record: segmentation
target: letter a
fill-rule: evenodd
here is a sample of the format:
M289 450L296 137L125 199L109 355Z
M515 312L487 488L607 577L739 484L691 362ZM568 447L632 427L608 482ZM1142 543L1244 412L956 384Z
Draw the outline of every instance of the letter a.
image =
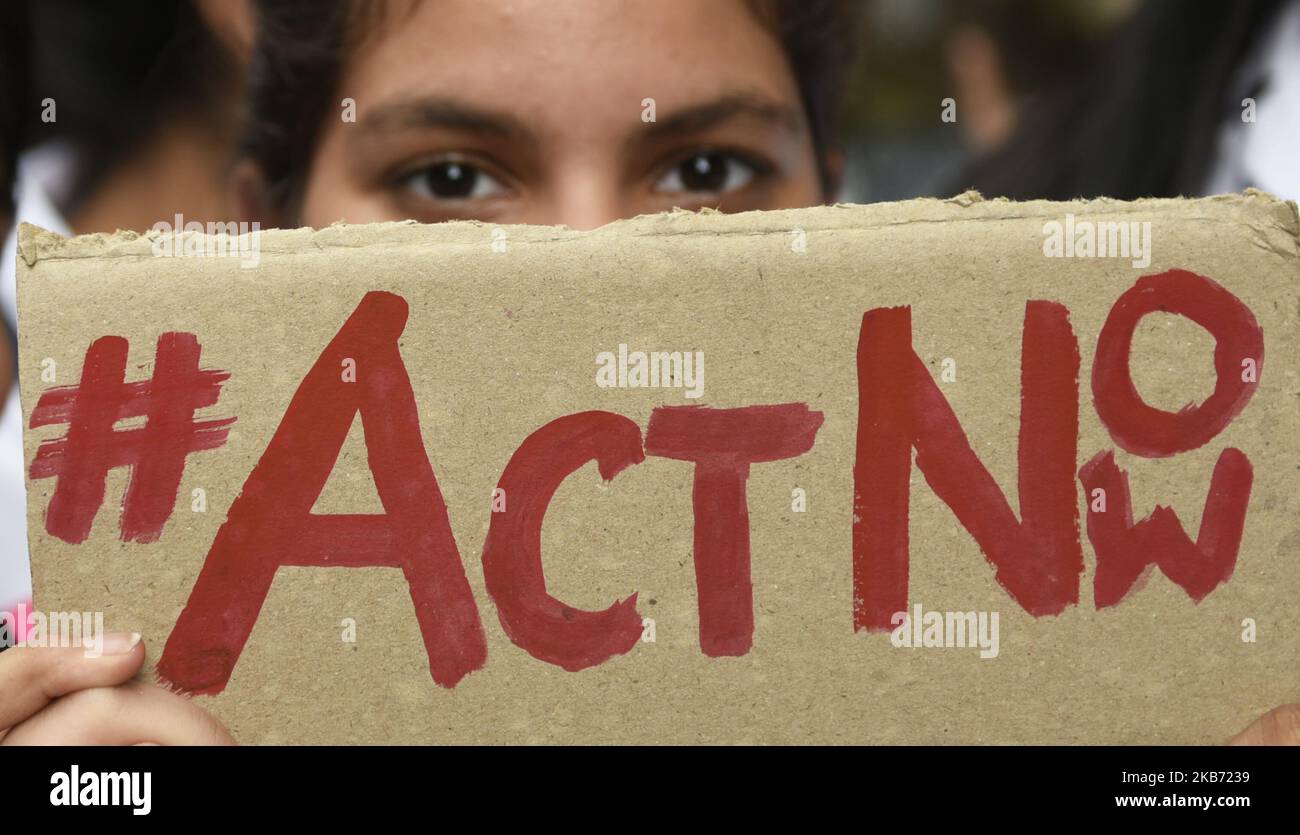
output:
M391 293L368 292L301 383L271 441L227 513L157 667L161 677L186 692L216 694L226 686L280 566L401 568L408 582L434 682L450 688L486 662L486 643L479 615L450 527L446 507L422 441L414 395L397 344L409 314L405 300ZM325 485L358 411L361 415L371 474L386 514L315 515L310 512ZM353 357L368 370L353 383L343 383L337 371L344 357Z

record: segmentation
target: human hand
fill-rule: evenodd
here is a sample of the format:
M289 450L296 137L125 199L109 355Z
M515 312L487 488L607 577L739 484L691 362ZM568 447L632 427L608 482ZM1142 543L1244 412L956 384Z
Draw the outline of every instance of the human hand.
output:
M145 660L145 648L138 634L112 633L103 636L102 655L88 656L82 648L16 646L0 654L0 745L121 745L130 744L209 745L234 744L234 740L216 719L185 697L156 686L132 680Z
M1300 703L1283 706L1270 711L1229 741L1229 745L1300 745Z

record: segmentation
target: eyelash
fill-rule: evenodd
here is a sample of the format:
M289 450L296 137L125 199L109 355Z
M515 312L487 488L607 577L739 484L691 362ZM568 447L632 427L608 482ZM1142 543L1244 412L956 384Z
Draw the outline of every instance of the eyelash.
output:
M720 195L736 192L773 175L776 169L773 164L752 154L734 149L711 146L699 146L665 155L653 170L653 181L656 192L669 194ZM405 166L395 175L389 178L390 188L405 192L414 192L421 178L426 177L442 166L459 166L473 174L472 188L478 188L478 178L487 177L505 193L512 191L512 176L500 173L500 167L471 155L456 153L447 153L426 158L416 165ZM716 190L681 188L660 190L659 185L672 175L680 175L682 167L695 158L717 156L724 158L728 166L738 164L748 169L749 179L738 186ZM417 195L418 199L429 202L460 203L487 199L498 195L469 195L453 197L422 193ZM728 182L732 174L729 170L726 174Z
M717 155L723 157L731 163L738 163L749 169L752 177L740 187L719 191L680 189L665 193L694 194L729 194L747 187L753 183L771 177L777 169L773 164L750 153L733 149L714 146L700 146L676 152L668 157L668 162L656 168L655 184L661 183L666 177L680 172L681 167L691 160L703 156Z
M457 153L446 153L425 158L417 164L403 166L397 174L389 178L390 188L403 191L414 191L413 185L422 177L426 177L442 166L459 166L473 173L475 177L488 177L502 188L507 193L513 190L513 177L501 171L501 167L470 155ZM418 197L423 200L452 203L486 199L484 196L444 197L434 194L422 195Z

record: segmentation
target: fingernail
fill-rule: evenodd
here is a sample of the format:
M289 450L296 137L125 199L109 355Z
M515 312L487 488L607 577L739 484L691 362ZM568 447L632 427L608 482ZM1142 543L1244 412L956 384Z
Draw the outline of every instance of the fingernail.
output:
M142 637L140 633L111 632L103 635L102 652L106 655L120 655L130 653L141 643Z

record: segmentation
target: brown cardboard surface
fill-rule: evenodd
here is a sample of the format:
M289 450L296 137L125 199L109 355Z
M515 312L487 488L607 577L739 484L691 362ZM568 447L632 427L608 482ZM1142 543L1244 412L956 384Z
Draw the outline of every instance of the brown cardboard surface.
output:
M679 213L633 219L585 233L555 228L401 224L262 232L256 269L229 257L156 257L152 239L127 233L66 239L26 226L19 245L20 377L26 426L43 391L43 362L53 359L59 385L77 384L89 343L108 334L128 339L127 381L149 378L160 333L193 332L202 346L201 367L229 371L216 404L199 410L198 419L237 417L223 446L187 456L175 507L156 543L123 542L119 518L130 469L114 468L88 540L75 545L46 533L45 516L57 479L29 479L29 523L36 609L104 612L108 628L143 632L154 664L190 595L217 532L307 373L369 290L397 293L410 308L399 349L418 405L419 426L486 637L486 663L450 688L435 683L403 571L388 567L281 567L224 691L195 697L245 742L559 742L1182 743L1223 741L1267 709L1300 697L1300 232L1294 204L1251 193L1206 199L1056 204L959 199L720 216ZM855 631L852 547L858 339L866 310L910 305L913 348L960 420L971 446L1016 511L1022 329L1029 299L1065 304L1080 353L1078 468L1105 449L1128 474L1135 520L1166 504L1195 537L1215 463L1226 446L1242 450L1254 471L1240 551L1231 577L1197 602L1157 568L1116 606L1094 607L1095 554L1087 533L1088 500L1075 478L1084 560L1077 605L1035 618L1009 595L970 534L914 467L911 478L909 603L931 611L999 613L999 655L986 659L973 647L895 647L888 632ZM653 455L604 482L591 462L562 482L547 511L540 539L547 592L577 610L601 610L636 593L636 612L654 621L653 639L577 673L537 658L509 640L486 588L481 558L500 474L525 438L557 417L591 409L622 414L644 432L656 406L734 407L802 402L825 416L808 453L751 466L747 485L754 610L753 649L735 658L701 652L693 551L692 463ZM1099 333L1116 300L1139 279L1176 268L1210 278L1248 306L1265 335L1257 389L1239 416L1203 446L1168 457L1148 458L1121 449L1098 418L1089 381ZM1138 324L1131 365L1136 387L1150 405L1175 411L1214 389L1213 337L1184 317L1155 313ZM689 399L681 388L598 388L597 355L627 350L705 352L703 396ZM1150 259L1044 256L1045 223L1149 222ZM359 421L354 424L314 513L382 513ZM27 429L27 462L66 426ZM792 509L795 488L806 494L806 511ZM207 509L194 512L193 490L202 489Z

